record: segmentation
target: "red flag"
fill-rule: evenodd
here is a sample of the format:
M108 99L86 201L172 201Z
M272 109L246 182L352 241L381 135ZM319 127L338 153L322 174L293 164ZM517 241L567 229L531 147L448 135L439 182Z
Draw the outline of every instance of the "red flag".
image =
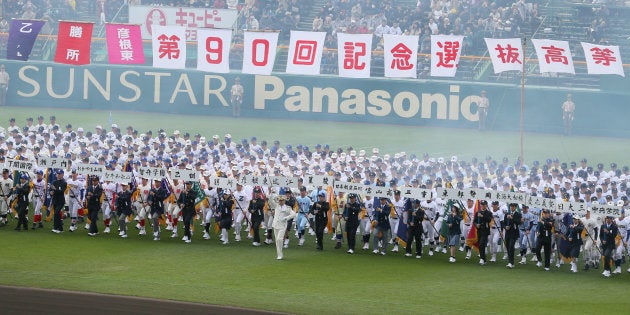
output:
M471 227L466 238L466 245L474 249L478 252L479 252L479 244L477 230L475 222L472 222ZM473 218L471 218L471 221L473 221L480 207L480 201L476 200L474 208L474 211Z
M90 51L91 39L93 27L93 23L87 22L72 22L60 21L59 24L57 47L54 61L58 63L78 65L90 64Z

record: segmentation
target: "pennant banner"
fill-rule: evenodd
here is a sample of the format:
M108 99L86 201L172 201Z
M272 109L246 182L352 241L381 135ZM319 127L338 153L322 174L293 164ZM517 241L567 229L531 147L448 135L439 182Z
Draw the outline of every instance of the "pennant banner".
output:
M90 51L93 27L93 23L79 22L70 22L60 21L59 25L57 45L54 61L58 63L66 64L79 65L90 64L91 56L90 57L91 51Z
M232 30L214 29L197 29L197 36L198 40L197 49L197 70L219 73L229 73L229 59L232 36Z
M490 38L485 38L485 40L490 58L492 62L495 74L501 73L501 72L514 70L518 71L522 71L523 65L523 53L521 39L519 38L498 39Z
M312 75L316 75L320 73L320 69L326 32L315 32L291 31L290 40L290 44L287 59L286 73L293 74Z
M384 71L385 77L402 78L417 78L417 73L416 69L417 61L417 56L419 36L408 36L385 34L383 35L384 43Z
M16 19L11 22L6 50L6 58L9 60L18 60L27 61L34 45L35 41L45 22L42 20L28 20Z
M269 75L272 73L275 62L278 38L279 33L255 32L244 32L244 39L243 64L242 72L248 74Z
M461 53L463 36L441 35L431 35L431 76L444 77L455 77Z
M355 34L337 33L338 43L338 68L340 77L359 78L369 78L371 69L371 60L372 34Z
M619 46L610 46L598 45L582 42L581 44L583 48L587 66L588 74L616 74L625 77Z
M140 25L120 24L108 24L106 26L106 34L108 53L108 59L110 64L145 64L145 59L143 45L142 41Z
M162 26L154 25L152 29L153 30L152 37L153 67L160 68L177 69L181 69L185 68L186 56L185 27L175 26Z
M568 41L562 41L543 39L532 39L539 63L540 72L543 73L549 72L558 73L568 73L575 74L574 66Z

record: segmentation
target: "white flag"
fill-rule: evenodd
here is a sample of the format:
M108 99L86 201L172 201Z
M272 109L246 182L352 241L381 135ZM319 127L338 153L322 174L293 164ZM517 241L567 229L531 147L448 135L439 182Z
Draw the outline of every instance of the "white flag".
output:
M581 42L584 52L585 59L586 59L588 74L616 74L625 77L619 46L610 46L598 45L582 42Z
M339 77L360 78L369 78L370 74L372 35L370 34L355 34L337 33L338 43L338 63Z
M185 68L186 56L186 28L181 26L168 26L152 25L152 41L153 63L153 67L159 68L180 69Z
M197 47L197 70L220 73L229 73L229 58L232 35L232 30L222 29L197 29L197 36L198 40Z
M431 35L431 76L446 77L455 77L461 54L463 36L443 35Z
M289 51L287 58L287 62L286 73L295 74L299 74L316 75L320 73L320 67L322 58L324 42L326 33L324 32L315 32L291 31Z
M419 36L394 35L388 34L383 34L384 44L384 71L385 77L404 78L417 78L417 73L416 69L417 65L417 56Z
M484 38L487 45L488 52L491 58L493 65L495 75L496 74L506 71L516 70L517 71L522 71L523 65L523 53L521 39L517 38L502 39Z
M243 65L242 72L250 74L269 75L272 73L275 61L278 38L279 33L255 32L244 32L244 42Z
M531 39L532 42L535 48L539 64L540 72L543 73L549 72L560 73L568 73L575 74L573 62L570 50L569 43L566 41L560 41L544 39Z

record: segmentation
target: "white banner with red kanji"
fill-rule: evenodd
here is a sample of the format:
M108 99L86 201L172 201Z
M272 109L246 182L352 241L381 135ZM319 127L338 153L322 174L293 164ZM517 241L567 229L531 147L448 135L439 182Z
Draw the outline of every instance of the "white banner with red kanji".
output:
M152 29L153 30L152 39L153 67L159 68L180 69L185 68L186 58L186 28L179 26L164 26L154 25Z
M456 74L461 53L463 36L445 35L431 35L431 76L444 77L454 77Z
M514 70L518 71L522 71L523 67L523 53L521 39L519 38L496 39L492 38L485 38L486 43L489 55L493 65L495 75L496 74L506 71L510 71Z
M549 72L556 73L568 73L575 74L574 66L570 50L569 43L566 41L561 41L545 39L531 39L535 49L539 63L540 72L545 73Z
M589 44L591 43L580 42L583 48L586 61L588 74L616 74L625 77L619 46L612 46Z
M72 22L60 21L59 26L56 51L55 54L54 61L58 63L78 65L90 64L91 56L91 41L92 37L93 23L89 22Z
M417 74L416 67L419 36L394 35L388 34L383 34L384 46L383 50L384 58L384 73L385 77L400 78L416 78Z
M337 33L338 43L338 63L339 77L358 78L369 78L371 69L371 60L372 34L355 34Z
M216 29L197 29L197 36L198 40L197 47L197 70L219 73L229 73L230 69L229 64L229 58L232 36L232 30Z
M242 72L248 74L269 75L272 73L275 62L278 38L279 33L275 32L244 32L244 40L243 63Z
M326 32L315 32L291 31L289 51L287 59L286 73L295 74L317 75L320 73L320 69Z

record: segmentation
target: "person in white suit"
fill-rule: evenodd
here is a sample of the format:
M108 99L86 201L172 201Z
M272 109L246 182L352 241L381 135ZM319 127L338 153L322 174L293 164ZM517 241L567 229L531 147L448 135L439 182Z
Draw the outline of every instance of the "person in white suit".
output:
M286 233L287 221L291 219L296 217L296 213L290 207L285 204L286 200L286 197L281 195L278 198L279 205L276 207L273 219L273 225L274 233L276 240L277 255L277 259L279 260L283 259L283 249L285 233Z

